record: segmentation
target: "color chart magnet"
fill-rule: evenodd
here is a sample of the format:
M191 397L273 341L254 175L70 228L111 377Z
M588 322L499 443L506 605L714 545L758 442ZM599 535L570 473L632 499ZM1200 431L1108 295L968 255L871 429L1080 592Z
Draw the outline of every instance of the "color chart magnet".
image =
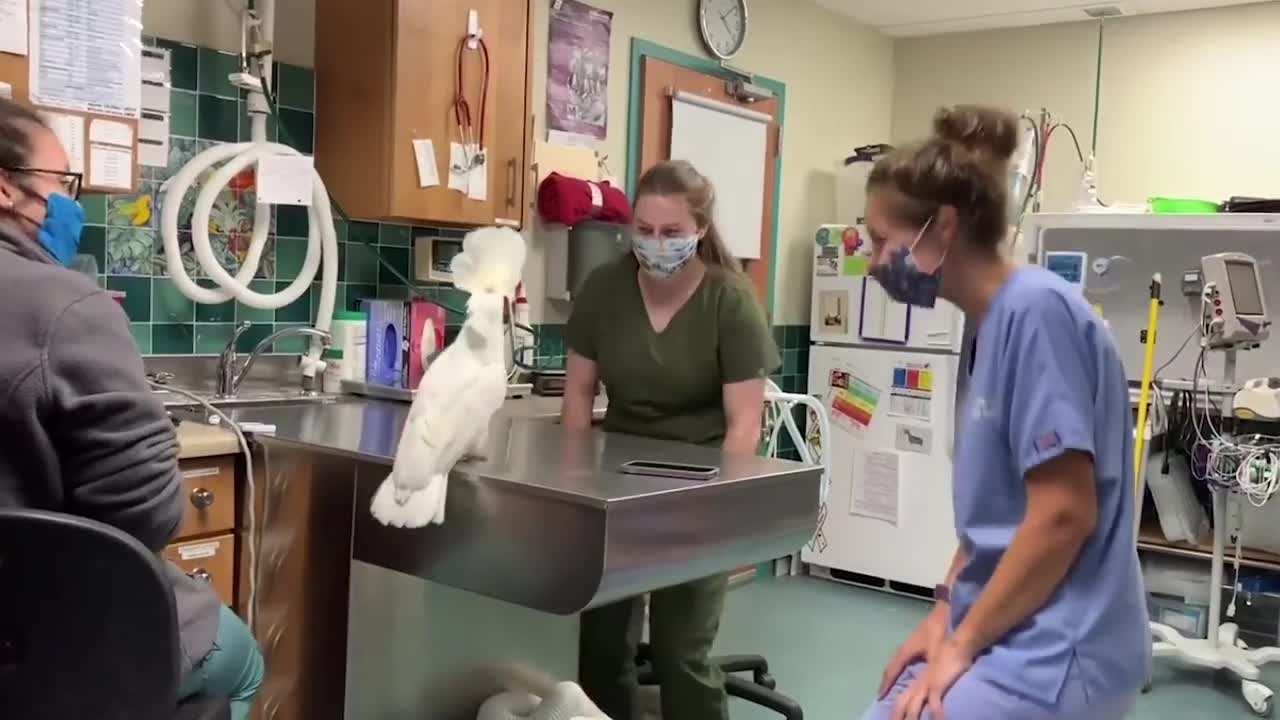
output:
M900 363L893 368L888 412L890 415L924 421L929 421L932 416L933 386L933 373L930 363Z
M879 389L847 371L836 370L831 373L831 387L827 397L833 423L847 430L857 432L868 428L874 418L882 394Z

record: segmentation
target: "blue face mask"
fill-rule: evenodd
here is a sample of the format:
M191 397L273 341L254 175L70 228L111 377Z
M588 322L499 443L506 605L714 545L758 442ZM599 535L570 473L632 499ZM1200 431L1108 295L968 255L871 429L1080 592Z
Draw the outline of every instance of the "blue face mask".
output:
M54 193L46 199L46 216L39 230L38 238L42 247L62 266L69 267L79 248L84 220L84 211L78 203L67 196Z
M699 239L697 235L680 238L660 238L655 236L637 235L633 237L633 251L641 267L653 276L662 279L670 278L686 266L696 254Z
M925 272L918 267L913 252L931 223L931 219L926 223L910 246L904 247L891 251L885 264L872 270L871 274L880 284L890 298L898 302L924 308L932 308L936 303L939 291L941 275L940 268L931 273Z

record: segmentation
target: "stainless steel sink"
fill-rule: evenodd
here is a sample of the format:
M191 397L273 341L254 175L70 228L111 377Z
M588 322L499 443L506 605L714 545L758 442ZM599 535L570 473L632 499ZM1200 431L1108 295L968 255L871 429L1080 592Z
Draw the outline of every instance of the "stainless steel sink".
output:
M234 408L284 406L303 404L333 404L341 401L345 396L328 394L307 395L295 388L267 387L259 388L245 387L235 397L227 398L218 397L208 388L198 388L176 387L193 394L219 408ZM162 389L153 389L153 394L158 397L167 408L198 407L199 403L180 393Z

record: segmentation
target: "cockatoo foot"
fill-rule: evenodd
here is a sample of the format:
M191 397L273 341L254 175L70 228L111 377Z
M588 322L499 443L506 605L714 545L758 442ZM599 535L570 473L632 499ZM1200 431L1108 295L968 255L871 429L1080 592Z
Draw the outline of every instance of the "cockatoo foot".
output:
M398 498L402 491L388 477L376 492L371 503L371 513L378 521L387 526L401 528L420 528L430 524L440 511L437 505L440 499L439 494L430 488L408 491L405 502L401 503Z

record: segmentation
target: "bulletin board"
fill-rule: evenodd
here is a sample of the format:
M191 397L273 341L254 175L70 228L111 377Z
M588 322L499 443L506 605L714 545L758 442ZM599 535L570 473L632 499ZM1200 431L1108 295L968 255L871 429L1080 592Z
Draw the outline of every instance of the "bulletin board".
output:
M136 190L138 171L138 134L141 102L141 2L137 0L95 0L92 4L70 0L0 0L0 81L11 86L13 99L42 113L71 156L72 171L84 173L83 191L99 193L130 193ZM32 97L33 82L43 84L41 97L59 98L56 102L36 104Z

